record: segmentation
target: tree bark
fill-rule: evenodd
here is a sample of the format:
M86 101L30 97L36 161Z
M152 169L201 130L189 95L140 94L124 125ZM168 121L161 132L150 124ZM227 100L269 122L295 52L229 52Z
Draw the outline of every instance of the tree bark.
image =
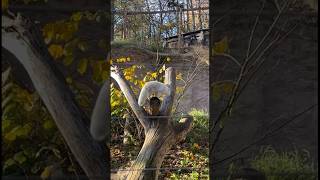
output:
M173 145L185 138L186 134L190 129L193 118L190 116L183 117L178 123L174 123L174 119L167 116L170 116L176 89L176 76L175 71L172 67L165 70L165 83L170 89L170 95L165 97L161 106L159 117L155 116L148 116L147 112L142 107L138 106L137 101L131 89L124 79L122 74L116 66L111 73L111 75L117 82L128 101L131 107L143 126L145 131L145 138L144 143L135 161L131 167L129 173L120 179L135 180L149 180L158 179L159 169L160 168L166 153L170 148ZM167 118L161 118L165 116Z
M158 34L158 48L160 46L161 38L162 31L163 25L163 13L161 12L160 15L160 23L158 31L159 31ZM163 9L162 5L161 0L158 0L160 11L162 11L163 11Z
M59 130L63 136L75 157L86 174L91 179L108 179L108 164L107 147L104 145L94 141L89 132L88 124L90 123L89 119L77 104L61 73L53 65L53 61L47 50L46 46L42 39L41 34L34 24L31 21L17 17L9 18L9 16L2 15L2 46L14 55L24 67L32 80L34 86L53 118Z
M190 5L190 1L189 3L190 0L186 0L186 9L187 7L186 15L186 19L187 21L186 26L187 30L185 31L190 32L190 28L189 23L190 21L189 10L188 10Z
M194 32L196 29L195 19L195 15L194 10L191 10L192 18L192 26ZM190 0L190 8L193 9L193 0Z
M201 9L201 2L202 1L198 0L198 12L199 24L199 28L202 29L203 27L202 22Z

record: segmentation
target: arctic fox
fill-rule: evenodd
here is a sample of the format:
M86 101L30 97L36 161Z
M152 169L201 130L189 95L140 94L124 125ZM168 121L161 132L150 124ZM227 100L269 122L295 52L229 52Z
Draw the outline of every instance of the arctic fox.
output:
M140 106L144 106L146 103L146 101L149 97L154 96L158 97L162 96L166 96L170 95L170 90L168 86L160 82L156 81L150 81L146 83L141 90L138 100L139 107Z

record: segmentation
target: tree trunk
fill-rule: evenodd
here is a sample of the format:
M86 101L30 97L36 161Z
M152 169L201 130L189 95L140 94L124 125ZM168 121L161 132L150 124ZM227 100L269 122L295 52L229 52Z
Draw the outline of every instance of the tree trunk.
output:
M201 2L202 1L198 0L198 8L199 8L198 12L199 24L199 28L202 29L203 27L202 22L201 9Z
M159 168L160 168L163 161L166 153L171 147L173 145L180 141L185 137L186 133L189 129L189 125L185 130L184 128L184 133L179 132L173 125L168 122L168 119L158 118L160 119L150 119L150 121L153 121L151 127L147 130L145 140L143 145L134 163L130 169L131 170L128 174L126 178L128 180L143 179L147 180L152 179L158 179L159 172ZM191 124L192 119L190 116L187 122Z
M145 0L145 2L147 7L148 17L149 25L148 23L149 32L148 37L150 42L148 42L149 45L151 43L152 31L152 20L153 22L152 16L150 12L150 9L149 0Z
M194 32L196 30L195 17L194 10L191 10L192 18L192 26ZM190 8L193 9L193 0L190 0Z
M189 10L190 6L190 2L189 1L191 0L186 0L186 8L188 9L186 13L186 19L187 23L186 24L187 32L190 32L190 28L189 24L190 20Z
M29 75L36 90L52 116L59 130L63 136L75 157L84 171L90 179L107 179L108 170L109 170L108 164L107 147L103 144L99 143L92 138L89 132L89 119L80 108L73 97L72 93L68 87L63 76L52 63L53 61L46 48L46 46L42 40L41 33L31 21L20 18L10 18L2 14L2 46L14 55L24 67Z
M162 103L159 116L148 116L145 110L137 104L136 98L128 84L124 79L122 74L116 66L111 73L111 77L115 79L126 98L133 111L143 126L145 131L145 138L144 143L134 163L131 167L129 173L120 179L133 180L151 180L158 179L159 171L165 155L172 145L175 144L185 138L186 134L190 129L193 117L189 116L183 117L178 123L174 123L173 118L166 118L171 115L176 86L176 75L173 68L166 69L165 74L165 83L170 89L170 95L165 97Z
M163 26L163 12L162 14L163 9L162 5L161 0L158 0L160 11L161 11L160 16L160 23L159 28L158 32L159 30L158 35L158 47L160 47L161 39L162 30Z

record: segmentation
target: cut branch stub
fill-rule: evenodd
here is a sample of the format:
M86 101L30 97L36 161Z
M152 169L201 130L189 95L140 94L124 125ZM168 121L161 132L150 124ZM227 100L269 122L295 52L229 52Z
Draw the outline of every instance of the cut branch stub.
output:
M164 84L168 85L168 86L170 89L170 95L165 97L162 103L161 109L160 110L160 114L163 115L170 116L172 108L175 95L176 89L176 73L174 68L170 67L166 69L165 74L165 79Z
M178 125L177 123L174 127L176 134L184 133L189 131L190 130L192 126L190 125L192 125L193 117L189 115L185 115L187 116L184 116L179 120Z

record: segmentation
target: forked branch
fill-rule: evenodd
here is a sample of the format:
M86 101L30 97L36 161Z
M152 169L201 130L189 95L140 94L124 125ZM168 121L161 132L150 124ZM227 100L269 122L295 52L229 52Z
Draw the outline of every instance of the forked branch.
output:
M123 75L118 66L112 66L111 69L111 76L117 83L124 95L133 111L137 118L145 129L149 128L148 127L148 123L147 114L145 110L140 106L138 104L137 98L131 88L127 81L125 80Z

